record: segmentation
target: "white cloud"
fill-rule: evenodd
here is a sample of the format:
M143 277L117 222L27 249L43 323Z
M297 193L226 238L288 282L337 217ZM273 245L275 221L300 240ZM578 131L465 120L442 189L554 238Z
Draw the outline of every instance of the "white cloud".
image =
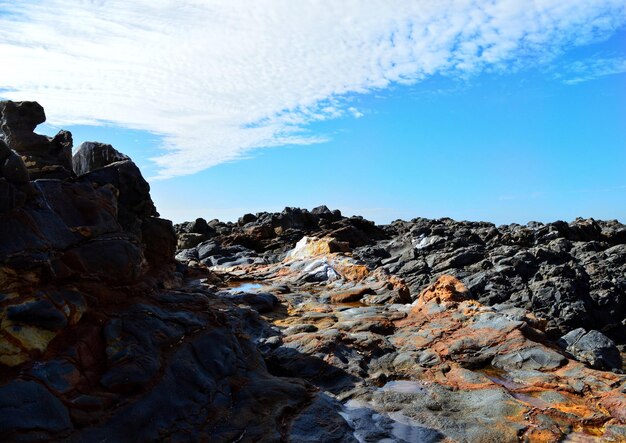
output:
M413 83L435 73L466 76L487 69L517 68L548 60L565 48L604 38L626 22L626 5L623 0L429 0L415 1L355 0L299 1L197 0L0 0L0 92L5 98L37 100L43 104L52 124L115 124L163 135L165 152L155 159L162 177L187 174L246 155L251 149L293 143L313 143L324 139L306 131L307 122L360 114L344 97L351 93L365 93L397 83Z
M563 78L564 83L572 85L600 78L611 75L626 73L626 58L614 57L616 58L598 58L590 60L578 61L573 63L566 67L565 74L559 74L559 78Z

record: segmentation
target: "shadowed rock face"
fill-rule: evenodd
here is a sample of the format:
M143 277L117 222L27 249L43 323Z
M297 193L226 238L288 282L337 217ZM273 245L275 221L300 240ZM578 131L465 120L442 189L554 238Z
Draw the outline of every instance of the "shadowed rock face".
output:
M129 160L129 157L121 153L110 145L96 142L83 142L72 157L72 165L74 172L78 175L82 175L92 171L106 166L115 162Z
M22 157L32 180L43 178L62 179L73 176L72 165L72 138L70 132L62 131L52 138L34 133L36 126L46 121L44 109L37 102L22 102L0 101L0 130L8 146Z
M124 442L168 440L207 441L277 441L288 434L290 421L301 412L299 429L305 429L317 410L332 410L332 401L314 403L315 387L302 380L286 380L269 374L262 356L246 333L250 313L198 286L185 286L174 259L176 240L171 222L159 218L149 193L149 186L134 163L126 156L103 144L83 145L74 161L80 176L73 174L67 152L71 143L54 152L56 141L32 132L45 118L42 108L34 102L0 104L1 127L8 145L0 140L1 173L0 182L0 433L2 441L113 441Z

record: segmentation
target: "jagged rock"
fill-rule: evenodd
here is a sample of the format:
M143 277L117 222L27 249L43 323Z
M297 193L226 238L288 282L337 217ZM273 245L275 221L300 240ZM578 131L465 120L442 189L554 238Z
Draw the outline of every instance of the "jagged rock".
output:
M29 175L23 161L19 156L15 155L10 155L2 162L1 172L2 176L9 182L19 184L23 184L29 182Z
M130 159L110 164L82 175L79 180L86 183L94 183L100 186L112 185L119 193L117 201L118 219L124 230L140 236L142 220L148 217L159 217L150 195L150 187L135 164Z
M106 166L114 162L130 160L129 157L121 153L111 146L112 145L96 142L83 142L74 154L72 158L72 167L76 175L82 175L92 171Z
M22 157L32 181L40 178L57 179L65 179L73 176L71 161L72 137L68 131L62 131L52 138L34 133L36 126L44 122L46 118L43 108L37 102L22 102L0 101L0 129L8 146Z
M120 162L104 153L86 166L89 172L65 179L28 181L20 157L0 142L0 153L5 163L0 180L0 408L0 430L7 441L139 441L186 438L195 441L278 441L289 433L294 417L299 414L301 424L314 397L311 386L299 379L282 379L269 374L262 356L246 332L261 321L249 317L272 311L279 305L275 295L267 293L247 294L229 301L198 285L184 287L174 262L176 240L172 223L158 218L147 185L136 165L125 156ZM56 145L68 148L68 133L62 133L52 140L31 132L46 117L36 103L5 104L2 123L10 141L25 151L32 179L65 167L49 150ZM254 253L240 246L218 245L224 262L239 261ZM212 231L208 224L198 221L191 230ZM254 309L236 307L240 301Z

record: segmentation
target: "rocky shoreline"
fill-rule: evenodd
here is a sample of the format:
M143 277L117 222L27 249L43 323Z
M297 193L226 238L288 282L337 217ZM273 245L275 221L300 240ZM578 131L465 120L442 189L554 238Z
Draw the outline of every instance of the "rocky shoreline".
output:
M5 441L24 441L391 442L626 441L626 379L623 362L626 340L626 227L616 221L577 220L567 223L512 225L420 219L379 226L360 217L346 217L323 206L310 211L290 207L279 213L245 214L235 224L201 219L173 226L156 213L149 186L132 160L111 146L93 142L83 143L72 156L72 137L66 130L51 138L33 133L46 117L42 107L33 102L0 102L0 236L0 434Z

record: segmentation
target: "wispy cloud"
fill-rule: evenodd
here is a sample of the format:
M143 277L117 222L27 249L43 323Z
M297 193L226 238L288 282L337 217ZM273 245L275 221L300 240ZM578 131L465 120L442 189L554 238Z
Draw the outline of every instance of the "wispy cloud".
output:
M13 99L35 99L45 106L53 124L112 124L150 131L163 137L163 154L154 159L164 177L193 173L219 163L240 158L254 148L320 142L323 138L305 131L308 123L342 116L357 117L362 113L346 99L350 94L372 92L396 83L411 84L434 74L468 76L486 69L517 68L551 59L565 48L604 38L626 22L626 5L623 0L425 0L417 2L382 0L300 1L193 0L0 0L0 95Z
M564 83L571 85L597 79L611 75L626 73L626 57L616 57L614 58L599 58L575 62L566 67L565 72L558 75Z

